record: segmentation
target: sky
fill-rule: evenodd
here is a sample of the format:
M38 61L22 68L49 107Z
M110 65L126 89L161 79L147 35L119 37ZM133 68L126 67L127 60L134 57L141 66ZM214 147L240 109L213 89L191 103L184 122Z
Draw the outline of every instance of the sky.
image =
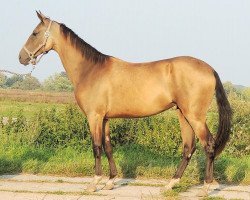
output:
M186 55L196 57L210 64L219 74L223 82L229 81L239 85L250 86L250 0L244 0L153 0L128 0L124 1L110 0L73 0L69 1L63 0L58 1L52 0L40 0L32 1L11 0L11 1L1 1L0 14L0 69L6 69L21 73L30 72L31 66L24 66L19 63L18 58L19 52L34 28L40 22L34 10L40 10L44 14L52 19L65 24L70 28L88 43L103 53L131 62L142 62L151 61ZM65 71L57 54L52 51L43 57L33 73L33 75L42 81L54 73Z

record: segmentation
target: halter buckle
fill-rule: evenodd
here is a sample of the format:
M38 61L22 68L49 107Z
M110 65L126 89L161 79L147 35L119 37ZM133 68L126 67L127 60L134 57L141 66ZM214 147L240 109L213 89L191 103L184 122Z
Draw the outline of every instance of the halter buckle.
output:
M50 36L50 32L49 31L45 31L44 36L46 38L48 38Z

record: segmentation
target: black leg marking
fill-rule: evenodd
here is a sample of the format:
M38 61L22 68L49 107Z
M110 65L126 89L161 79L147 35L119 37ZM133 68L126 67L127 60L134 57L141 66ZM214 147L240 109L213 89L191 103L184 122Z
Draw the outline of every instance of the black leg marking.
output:
M104 130L102 144L103 144L104 150L108 159L109 164L110 168L110 179L114 178L117 174L117 171L115 163L113 158L112 147L111 141L110 137L109 126L108 120L104 120L103 127L103 132Z
M209 137L207 145L205 146L205 150L207 158L206 171L205 179L206 183L210 183L213 182L213 170L214 166L215 150L215 142L212 136L210 134Z
M95 159L95 174L99 176L102 175L101 160L102 147L101 146L93 145L93 151Z
M172 177L176 179L178 178L181 178L191 158L196 149L194 146L190 151L190 148L186 145L184 145L183 156L182 160L177 170L175 175Z

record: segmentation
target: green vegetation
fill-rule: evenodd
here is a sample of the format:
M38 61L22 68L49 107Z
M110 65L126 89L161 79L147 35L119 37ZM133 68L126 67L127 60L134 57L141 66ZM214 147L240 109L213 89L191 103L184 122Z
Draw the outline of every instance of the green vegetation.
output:
M71 176L92 176L94 172L93 166L94 162L92 152L90 136L87 121L75 104L55 103L39 103L40 95L37 100L18 102L13 99L4 98L1 102L0 107L0 120L4 116L17 118L18 119L6 125L0 124L0 173L14 173L19 172L49 174L53 174ZM181 158L181 154L182 150L179 123L174 109L156 116L139 119L117 119L111 120L111 131L112 143L114 147L114 155L117 165L119 177L163 178L167 179L172 177ZM249 144L250 138L250 99L248 89L239 90L232 88L231 84L226 85L228 95L234 112L231 139L222 154L215 162L215 178L220 182L229 183L250 184L250 158L249 154L250 148ZM189 185L202 182L204 178L205 158L202 148L198 144L198 148L193 157L190 164L187 169L181 182L173 191L165 195L169 196L173 196L180 191L184 191ZM207 117L208 126L213 133L217 132L218 118L216 104L213 102ZM103 156L103 169L105 174L108 175L109 171L107 159ZM54 102L54 100L48 100L48 102ZM55 98L61 99L60 95Z
M48 109L56 107L58 111L59 110L63 109L67 106L65 104L59 103L38 103L24 102L18 101L20 102L14 101L0 101L0 116L16 117L21 112L24 117L28 119L32 118L33 117L41 110L46 108Z
M97 193L81 192L72 192L56 191L40 191L24 190L12 190L4 189L0 189L0 191L5 192L23 193L35 193L44 194L49 195L47 194L63 195L79 195L83 196L84 194L84 196L88 195L103 196L107 196L102 194Z
M14 75L10 77L7 77L2 74L0 74L0 87L3 88L24 89L22 90L32 90L39 89L41 86L41 84L38 79L30 75L31 76L22 76Z
M227 200L225 198L219 197L206 197L201 200Z
M49 148L35 147L28 145L17 145L13 144L11 145L1 146L0 153L0 173L16 173L23 172L25 173L62 175L67 176L92 176L94 172L93 166L94 162L91 150L78 150L71 147L55 149L56 148ZM153 178L167 179L171 178L175 171L180 158L178 157L169 157L163 156L149 150L133 145L125 145L115 148L114 157L117 164L119 178L120 177L130 177ZM250 157L238 158L223 155L220 159L216 160L215 169L215 177L219 182L249 184L250 180L249 172L250 166ZM204 172L204 159L202 154L195 155L185 173L180 185L179 185L172 191L175 192L185 188L192 184L196 184L203 180ZM104 174L108 175L109 173L108 163L106 158L103 154L103 166Z
M49 77L42 83L40 83L38 79L35 77L30 75L24 76L17 75L13 75L9 77L2 73L0 73L0 88L18 89L25 90L36 90L53 91L62 92L69 91L73 91L73 87L68 78L65 72L60 72L62 73L56 73L53 75Z
M73 91L73 86L70 82L65 72L61 72L60 74L57 73L52 76L48 77L44 82L43 85L43 89L47 91Z
M6 103L9 104L14 104L18 103L20 106L20 108L24 108L25 110L25 103L36 106L37 105L39 105L35 103L46 103L47 106L50 107L50 104L59 105L59 108L61 104L75 103L74 93L70 92L53 92L33 91L29 90L11 89L0 89L0 97L1 107L6 110L10 110L8 111L11 112L17 113L20 109L14 109L11 107L7 107L10 105L5 105ZM47 108L45 105L43 108ZM23 104L21 103L26 102ZM37 111L39 110L38 108Z

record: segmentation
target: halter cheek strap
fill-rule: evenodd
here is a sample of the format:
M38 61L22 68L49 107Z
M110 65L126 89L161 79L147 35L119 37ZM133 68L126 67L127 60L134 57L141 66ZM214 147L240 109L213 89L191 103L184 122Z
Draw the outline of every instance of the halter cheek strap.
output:
M40 60L43 55L47 53L46 51L45 53L45 47L48 39L50 35L50 29L52 22L52 20L50 20L49 24L44 34L44 39L42 43L34 50L33 51L29 51L26 47L25 45L23 48L28 55L30 59L30 62L34 65L36 65ZM35 57L35 55L42 47L43 49L42 56L37 60Z

